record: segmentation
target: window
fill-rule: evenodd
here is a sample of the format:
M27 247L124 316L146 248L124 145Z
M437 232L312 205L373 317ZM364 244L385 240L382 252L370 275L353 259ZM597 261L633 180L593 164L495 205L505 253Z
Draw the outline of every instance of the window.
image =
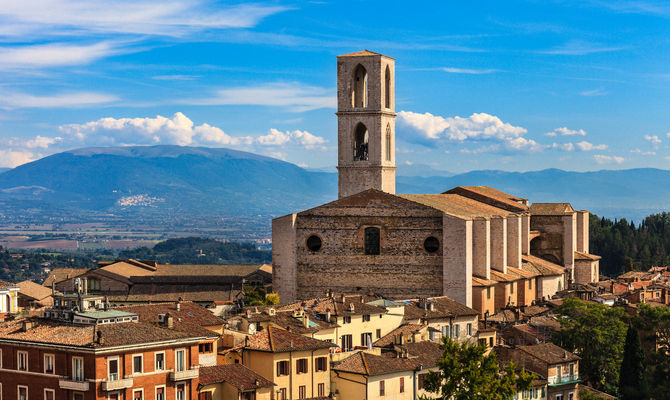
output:
M133 393L133 400L142 400L143 398L143 389L138 389L140 390L134 390Z
M366 227L364 233L364 237L365 255L380 255L380 229L376 227Z
M385 157L386 161L391 161L392 159L392 147L391 132L391 128L389 123L387 127L385 135Z
M53 389L44 389L44 400L55 400L55 390Z
M17 388L18 396L18 400L27 400L28 398L28 387L24 386L18 386Z
M571 400L575 399L574 398L574 392L570 392L568 395L568 399Z
M108 395L108 400L119 400L119 394L117 393L113 393Z
M368 150L369 142L369 135L368 130L364 124L358 123L355 130L354 135L354 149L353 147L354 155L354 161L367 161L369 158Z
M381 338L381 329L376 329L376 339L377 339Z
M450 327L449 325L445 325L443 326L442 327L442 336L445 337L450 337Z
M165 386L155 387L155 400L165 400ZM206 392L208 393L212 394L210 392Z
M119 359L118 357L110 358L112 357L108 358L108 380L111 381L115 381L119 379Z
M72 398L74 400L85 400L84 393L74 392Z
M557 394L555 398L557 400L563 400L563 395L561 394Z
M353 346L352 335L342 335L341 340L341 347L343 351L347 351L351 350Z
M159 352L155 353L155 370L157 371L161 371L165 370L165 353L163 352Z
M278 391L278 400L287 400L287 392L286 388L280 388Z
M305 358L301 359L296 360L296 373L298 374L307 373L308 371L308 360Z
M80 382L84 380L84 363L83 358L79 357L73 357L72 359L73 371L72 376L73 374L73 379L74 381L78 381Z
M93 293L99 291L101 287L100 284L100 280L96 278L90 278L90 276L87 280L87 291Z
M52 354L44 354L44 373L47 374L53 374L55 373L54 366L54 355Z
M559 383L561 382L561 377L562 373L561 369L562 369L560 365L559 364L556 368L556 382Z
M363 322L369 322L370 320L370 314L363 314L362 318Z
M454 337L457 338L460 336L460 325L456 324L453 326L454 332Z
M382 379L379 383L379 394L380 396L384 396L385 394L385 381L383 380Z
M468 323L466 327L467 331L467 336L472 336L472 324L470 323Z
M180 384L176 386L176 400L185 400L186 396L185 386L184 384Z
M491 287L487 287L487 300L490 300L491 298Z
M343 324L346 324L351 323L351 316L344 316L343 319Z
M277 376L285 376L289 375L290 365L289 366L289 361L278 361L276 365L277 365Z
M384 86L385 104L385 108L391 108L390 103L391 105L390 99L391 95L390 84L390 69L388 65L387 64L385 71L385 78L384 76L385 82Z
M28 369L28 353L25 351L18 351L17 354L17 370L22 371L27 371Z
M323 383L319 383L317 387L317 395L320 397L325 397L325 384Z
M371 346L372 344L372 333L362 333L361 336L361 346Z
M310 235L306 241L306 245L309 250L315 252L320 250L322 246L322 242L321 238L315 235Z
M132 357L133 363L133 374L139 374L143 372L143 355L135 355Z
M299 399L302 400L306 399L306 387L305 385L301 385L300 387L299 385L299 392L298 390Z
M211 343L203 343L199 344L199 352L202 353L211 353L213 350L213 343L209 342Z
M317 357L315 360L315 371L318 372L323 371L327 371L327 367L328 359L327 357Z
M440 243L438 239L432 236L429 237L424 240L424 249L429 253L434 253L438 251L439 249Z
M489 347L493 347L494 345L493 337L490 337L489 340Z
M574 375L574 363L571 363L569 366L569 373L571 377L571 379Z
M367 107L368 105L368 100L367 96L368 88L368 76L365 67L359 64L356 68L354 73L354 77L352 99L352 105L354 108Z
M212 392L201 392L199 398L199 400L211 400L213 399Z
M404 385L404 377L400 377L400 393L404 393L405 386Z
M185 349L180 349L175 352L175 370L179 372L186 370Z

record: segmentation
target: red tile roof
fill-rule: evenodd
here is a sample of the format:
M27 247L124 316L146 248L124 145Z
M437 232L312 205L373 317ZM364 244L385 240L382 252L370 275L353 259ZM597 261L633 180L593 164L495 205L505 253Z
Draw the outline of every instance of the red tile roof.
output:
M517 348L529 354L534 357L543 361L549 364L555 364L573 361L580 360L580 357L551 343L545 343L529 346L518 346Z
M199 371L199 381L200 385L206 385L224 382L228 383L241 390L250 390L259 388L276 386L275 384L243 365L239 364L230 364L201 367Z
M358 374L369 376L382 375L396 372L416 370L420 364L419 359L401 358L392 358L374 355L362 351L344 359L332 367L333 370Z
M522 255L522 260L524 264L522 265L523 269L539 273L543 276L552 276L561 275L565 273L565 268L557 264L551 262L542 258L530 255Z
M395 336L400 335L406 336L424 329L427 329L427 325L415 324L405 324L398 327L379 339L373 343L374 346L379 347L384 347L393 344Z
M600 256L587 253L579 251L575 251L574 254L574 259L577 260L581 260L594 261L599 260L602 258Z
M248 342L244 348L248 350L263 351L277 353L286 352L307 350L326 349L332 347L338 347L334 344L329 342L308 337L271 326L247 338Z
M514 212L519 212L528 210L528 207L520 202L526 200L503 192L487 186L459 186L443 193L450 194L458 194L488 204Z
M446 296L426 298L426 307L424 308L420 301L416 299L405 300L400 302L405 304L404 310L406 320L419 319L437 319L464 316L470 316L479 315L479 312L461 303ZM433 311L429 310L431 302L433 305Z

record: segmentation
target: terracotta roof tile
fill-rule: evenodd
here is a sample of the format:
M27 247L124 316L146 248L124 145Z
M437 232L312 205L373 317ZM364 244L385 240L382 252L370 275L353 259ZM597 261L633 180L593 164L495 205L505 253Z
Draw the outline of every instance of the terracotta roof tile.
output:
M529 255L522 255L522 259L523 263L522 268L533 272L537 271L540 275L545 276L550 276L561 275L565 273L565 268L559 265L535 256Z
M484 287L493 286L499 282L492 280L488 280L484 278L473 276L472 278L472 282L473 286L477 286Z
M600 260L601 256L591 254L578 251L574 251L574 259L577 260L584 260L593 261Z
M442 296L438 297L433 297L426 299L426 308L424 308L418 299L414 299L401 301L401 303L405 303L405 319L416 319L420 318L425 319L433 319L453 317L478 315L479 313L473 309L446 296ZM428 309L431 302L433 305L433 310Z
M487 186L459 186L443 193L447 194L457 194L501 208L514 212L528 211L528 206L521 203L521 201L527 200L503 192Z
M517 348L529 354L534 357L550 364L554 364L580 360L580 357L557 346L552 343L544 343L530 346L518 346Z
M404 358L392 358L374 355L360 351L344 359L332 367L333 370L365 375L370 376L381 375L403 371L410 371L418 368L421 362L416 359Z
M570 203L533 203L530 208L531 215L562 215L569 214L575 212Z
M19 286L19 293L24 296L31 298L35 300L40 301L51 297L52 293L52 289L28 280L20 282L15 286ZM52 304L52 300L48 302Z
M399 197L430 207L450 215L460 218L468 219L480 217L503 216L507 216L511 214L509 211L496 207L456 194L400 194Z
M205 327L210 326L221 327L225 323L222 319L216 316L209 310L201 306L191 302L179 302L180 309L178 312L176 303L167 303L136 305L120 307L114 307L118 310L138 314L140 322L155 324L159 324L159 315L169 315L173 317L174 325L174 329L181 330L195 331L201 328L203 333L209 332Z
M425 368L432 368L436 366L438 361L442 358L443 352L440 344L432 341L421 341L423 342L410 343L406 343L402 345L396 346L397 349L406 350L411 359L416 359Z
M0 289L5 288L16 288L17 286L17 285L6 281L0 280Z
M339 57L348 57L367 56L381 56L382 54L374 52L367 50L361 50L363 51L358 51L337 56Z
M53 280L56 283L78 276L90 270L89 268L56 268L51 270L47 278L43 281L42 285L49 287L51 287Z
M332 343L308 337L271 326L260 332L248 337L248 344L246 344L245 349L251 350L271 352L283 352L309 350L324 349L337 346Z
M424 329L427 329L427 325L415 324L405 324L398 327L379 339L373 343L374 346L379 347L383 347L388 346L394 343L394 339L396 335L409 335L413 333L418 332Z
M243 365L239 364L231 364L211 366L201 367L199 371L199 381L200 385L206 385L223 382L228 383L241 390L250 390L259 388L276 386L275 384Z

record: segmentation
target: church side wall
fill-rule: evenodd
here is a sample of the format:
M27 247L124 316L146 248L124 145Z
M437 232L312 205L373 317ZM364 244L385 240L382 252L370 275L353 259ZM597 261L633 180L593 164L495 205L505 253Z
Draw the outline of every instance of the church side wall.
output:
M461 219L444 214L443 221L443 251L444 255L443 274L443 294L472 308L472 273L473 265L472 242L473 221Z
M273 273L273 289L279 294L281 303L295 302L296 296L296 218L297 214L290 214L283 217L277 218L272 221L272 236L273 240L272 247Z
M423 248L426 237L433 236L442 240L442 222L441 213L428 209L409 209L405 207L322 207L299 214L296 223L297 297L303 299L323 295L328 288L341 293L372 292L392 298L428 297L442 295L442 247L436 253L429 253ZM364 244L366 227L380 227L380 255L366 255ZM322 248L316 252L308 250L304 244L309 235L318 235L322 240Z

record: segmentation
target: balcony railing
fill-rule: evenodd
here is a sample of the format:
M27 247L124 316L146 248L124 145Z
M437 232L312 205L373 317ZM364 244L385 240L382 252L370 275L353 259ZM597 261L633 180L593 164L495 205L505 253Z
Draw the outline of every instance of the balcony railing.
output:
M578 373L573 373L575 374L567 374L557 375L549 378L548 383L550 385L559 385L577 382L579 381L579 377Z
M79 381L73 380L69 378L63 378L59 380L59 386L61 389L65 389L79 391L89 391L89 381Z
M110 391L124 389L133 387L133 378L127 378L123 379L120 379L104 381L102 383L102 391Z
M170 378L172 381L176 381L187 380L198 378L199 374L199 369L197 368L191 368L193 369L189 369L181 371L174 371L170 372Z

